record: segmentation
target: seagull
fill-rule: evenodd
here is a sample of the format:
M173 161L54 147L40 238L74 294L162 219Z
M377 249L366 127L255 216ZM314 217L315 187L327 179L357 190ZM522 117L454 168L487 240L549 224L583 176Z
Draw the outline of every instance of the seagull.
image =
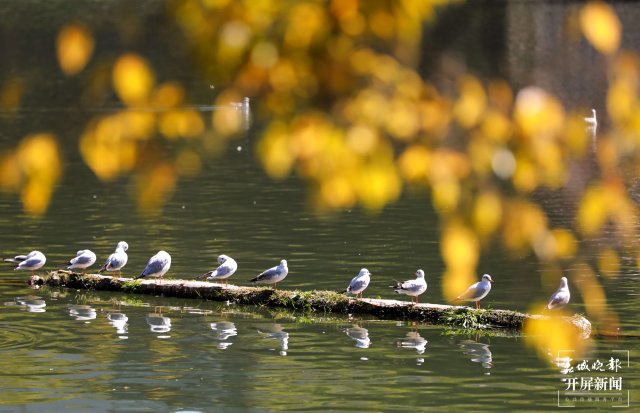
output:
M16 264L15 270L27 270L32 272L32 277L36 276L35 275L35 271L41 268L46 262L46 258L44 254L39 251L32 251L27 255L19 255L12 258L7 258L3 259L4 262L8 262Z
M124 241L120 241L117 245L116 249L114 253L110 255L105 263L99 271L99 273L103 273L105 271L118 271L121 276L121 270L126 264L128 260L128 257L126 253L128 249L128 244Z
M408 295L412 297L412 304L414 304L414 296L415 298L415 304L419 304L419 296L427 290L427 284L424 277L425 277L424 271L422 269L418 269L415 274L416 276L416 280L410 280L403 282L396 282L396 286L393 286L395 292L400 294L404 294Z
M81 250L77 251L77 256L64 264L67 265L67 269L71 270L78 268L84 270L94 264L96 260L96 255L92 251L87 249L88 250Z
M358 297L362 298L362 294L364 290L369 286L371 273L366 268L362 268L357 276L352 279L347 289L339 293L347 293L356 294L356 300Z
M472 285L462 294L456 298L456 300L469 301L475 301L476 305L476 309L480 309L480 300L487 296L491 289L491 284L493 281L489 274L484 274L481 281L476 283Z
M281 260L279 265L266 270L257 276L250 280L250 282L254 282L260 284L274 284L274 289L277 289L277 283L283 280L287 276L288 272L287 261L283 259Z
M596 110L592 108L592 117L585 117L584 120L592 127L597 127L597 121Z
M219 266L215 270L207 272L202 276L206 277L207 281L213 281L227 279L236 272L237 268L237 264L235 260L230 257L226 255L220 255L217 259Z
M162 280L163 275L170 269L171 263L171 256L166 252L161 250L155 255L150 258L145 268L141 274L134 279L146 278L144 277L158 277Z
M561 278L560 286L557 291L552 294L546 307L548 309L564 308L568 304L570 300L570 292L568 286L568 282L566 276Z

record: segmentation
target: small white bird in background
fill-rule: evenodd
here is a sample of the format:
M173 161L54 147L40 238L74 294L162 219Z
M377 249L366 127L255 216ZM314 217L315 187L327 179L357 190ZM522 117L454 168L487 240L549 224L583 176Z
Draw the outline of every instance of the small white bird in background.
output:
M472 285L462 294L456 298L456 300L469 301L469 302L473 301L476 305L476 309L480 309L480 300L487 296L491 289L491 284L493 281L489 274L485 274L482 276L482 280Z
M427 285L424 272L422 269L418 269L415 274L417 279L400 282L396 281L397 285L392 287L396 293L409 295L412 299L412 304L419 304L419 295L423 294L427 289Z
M35 271L43 267L46 262L46 258L44 254L39 251L32 251L27 255L19 255L12 258L6 258L2 260L5 262L9 262L17 265L15 266L14 270L26 270L32 272L32 277L36 276L35 275Z
M347 289L340 292L341 294L346 293L355 294L357 300L358 298L362 299L362 295L363 291L367 288L370 282L370 278L371 274L366 268L362 268L357 276L352 279Z
M566 277L562 277L560 282L560 286L557 291L552 294L546 307L548 309L559 309L565 307L569 303L570 299L570 292L568 286L568 281Z
M584 120L591 126L595 128L596 126L597 128L597 121L596 110L592 108L592 117L585 117Z
M288 272L287 261L283 259L281 260L279 265L266 270L249 281L260 284L273 284L275 289L277 289L277 283L283 280L287 276Z
M214 270L206 273L202 275L208 281L224 280L227 285L229 280L225 280L235 273L238 267L236 261L232 258L226 255L220 255L217 259L219 266Z
M150 258L145 268L140 275L135 278L136 279L144 278L149 277L158 277L162 280L163 275L170 269L171 263L171 256L166 252L161 250L156 254Z
M96 262L96 255L91 250L85 249L87 250L81 250L77 251L77 256L65 263L67 265L67 269L71 270L74 269L78 269L85 270Z
M114 253L110 255L105 263L99 271L99 273L103 273L105 271L118 271L119 275L121 275L121 270L126 264L128 260L128 255L125 253L128 249L128 245L125 241L120 241L117 245Z

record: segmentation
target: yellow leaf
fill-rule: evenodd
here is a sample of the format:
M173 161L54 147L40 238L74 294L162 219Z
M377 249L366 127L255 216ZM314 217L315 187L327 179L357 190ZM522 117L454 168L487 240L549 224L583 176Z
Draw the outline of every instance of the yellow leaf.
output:
M21 197L25 211L32 215L40 215L44 213L49 204L52 193L61 173L61 162L57 143L54 136L46 133L41 133L25 137L19 145L16 152L17 160L25 181L21 188Z
M485 110L487 98L482 84L474 77L468 75L463 77L459 80L458 85L460 96L456 102L453 109L455 115L459 123L465 128L470 128L474 126L480 121L481 117Z
M160 213L164 204L173 192L174 190L177 178L173 167L164 163L163 163L142 171L136 178L137 200L138 209L141 213L149 215L156 215Z
M19 188L21 178L20 173L20 169L17 157L14 153L7 153L0 158L0 188L4 191L17 191Z
M264 136L258 145L258 153L265 169L270 176L276 178L283 178L288 175L294 162L294 158L291 149L288 136L288 130L284 124L274 123Z
M577 242L572 232L566 229L559 228L551 231L551 233L555 241L556 256L560 258L572 258L575 254L577 250Z
M619 274L620 268L620 263L618 255L614 249L610 248L606 248L601 251L598 260L598 267L600 270L602 275L609 277L615 277Z
M621 38L621 24L616 14L612 8L604 2L598 1L591 1L581 9L580 16L580 25L582 32L591 45L602 54L611 54L617 51L619 47Z
M558 358L565 351L570 352L572 358L580 358L587 347L588 341L582 338L581 333L578 329L568 324L562 317L567 317L570 315L562 310L554 310L553 316L533 316L525 321L523 330L525 335L525 342L536 349L540 357L552 364L556 363ZM540 314L545 312L543 304L539 304L533 306L529 311L530 314Z
M463 272L473 273L477 264L479 256L479 242L473 231L459 223L450 223L445 228L442 234L441 241L441 253L447 268L454 269L459 269Z
M398 160L400 172L407 181L414 182L426 182L431 155L429 150L425 147L421 145L412 145L404 151Z
M145 60L137 54L129 53L118 58L114 67L112 77L113 84L116 92L122 101L126 104L131 106L140 105L146 102L151 92L155 82L154 75L152 71Z
M539 87L530 86L521 90L517 95L515 105L514 119L526 137L533 138L543 138L548 139L557 135L563 130L564 122L564 111L563 107L557 99Z
M594 186L587 190L580 203L577 216L579 227L585 234L590 235L600 230L600 229L605 222L608 214L606 203L608 202L604 195L604 193L601 186Z
M474 268L454 267L456 268L447 268L442 277L442 284L443 294L446 300L450 302L454 301L456 297L465 292L468 287L477 281L474 275Z
M485 192L478 195L475 202L472 213L472 220L477 232L481 235L490 235L496 231L502 220L502 204L499 196L493 192Z
M92 55L94 48L94 41L92 35L86 27L78 25L68 25L59 32L57 39L57 55L59 63L64 73L68 75L74 75L83 70Z

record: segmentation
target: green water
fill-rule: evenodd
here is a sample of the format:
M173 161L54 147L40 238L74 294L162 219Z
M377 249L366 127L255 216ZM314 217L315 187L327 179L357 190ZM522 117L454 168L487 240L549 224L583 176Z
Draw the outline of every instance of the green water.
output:
M228 304L93 292L43 289L34 291L24 285L28 275L3 267L0 288L0 365L1 411L203 411L403 411L447 406L451 409L479 411L545 410L557 407L557 392L564 389L563 374L525 345L522 337L480 337L449 334L440 327L396 321L318 314L301 314ZM78 248L92 248L101 264L121 239L129 242L129 260L123 275L138 275L151 255L161 248L170 252L174 260L168 276L188 278L214 267L217 254L226 253L236 258L240 268L230 281L246 286L250 277L286 257L291 272L280 288L342 289L363 265L375 274L366 295L396 298L389 287L393 278L408 278L418 267L426 269L429 288L422 301L443 302L439 281L443 270L437 242L437 224L424 196L408 196L376 216L354 209L329 218L316 215L306 207L305 190L296 180L273 182L263 177L249 150L240 152L230 150L226 157L214 161L201 176L180 186L159 218L142 218L135 214L128 192L115 190L119 185L101 184L79 163L68 165L68 175L79 182L58 191L50 211L42 219L24 217L16 199L3 195L0 243L4 255L38 248L48 255L47 270L71 257ZM542 299L546 296L534 260L513 260L498 251L482 261L481 271L491 273L497 282L483 305L499 308L525 309L532 298ZM610 303L620 315L623 331L637 334L640 321L635 310L637 273L626 267L616 279L605 284ZM631 350L632 361L637 347L637 338L610 340L595 339L589 357L604 359L616 355L612 350ZM155 312L170 319L170 331L160 325L153 332L147 318ZM639 382L636 368L623 372L624 388L633 391ZM124 313L128 319L120 331L109 322L109 313ZM402 348L401 339L416 332L428 342L404 343L410 348ZM46 307L22 305L30 294L45 300ZM581 296L574 294L571 310L583 312ZM73 305L91 306L95 312L79 307L79 313L90 319L75 319ZM213 331L210 323L231 323Z
M3 266L0 271L0 412L171 412L186 411L215 412L323 411L352 412L435 410L484 412L560 410L558 392L566 389L564 369L542 358L518 336L481 336L454 334L440 327L423 324L313 313L309 314L217 303L71 290L31 289L26 286L27 275ZM26 73L29 66L51 66L52 76L30 90L27 102L18 112L0 112L0 151L14 146L21 136L39 130L53 130L64 143L64 177L55 191L49 211L41 218L25 216L17 195L0 193L0 254L5 257L38 249L47 255L46 271L71 258L78 249L91 248L98 256L97 268L121 240L129 242L129 260L123 275L139 275L149 258L162 248L172 254L172 267L166 277L189 278L213 268L218 254L228 254L239 262L239 270L229 281L242 285L261 271L287 258L291 272L278 288L342 290L363 266L374 273L365 297L397 298L389 287L394 279L409 279L418 268L424 269L429 287L421 302L443 302L440 282L444 267L439 254L439 224L425 192L405 191L399 201L374 214L355 208L327 216L314 213L308 202L308 188L295 176L276 182L265 176L255 152L260 122L217 156L206 159L200 176L181 179L159 217L138 216L127 177L106 184L98 180L79 158L76 141L89 114L63 104L74 93L56 73L51 48L55 31L46 24L33 32L24 22L65 22L57 10L8 2L0 5L0 30L7 39L0 67L5 74ZM623 263L617 276L603 281L610 307L620 316L620 329L631 337L591 340L588 360L607 360L630 352L631 365L616 373L623 378L623 397L629 392L633 410L640 381L637 365L640 318L637 311L639 274L637 267ZM533 300L545 300L550 292L542 285L539 265L532 257L512 257L497 248L484 252L478 271L491 274L496 283L482 306L526 310ZM108 12L139 12L145 20L146 47L160 56L167 51L152 40L163 21L164 1L141 1L125 7L126 2L103 2ZM209 85L193 71L185 72L180 59L166 61L165 76L183 80L196 100L199 95L203 104L211 103ZM515 76L523 67L509 66L499 47L483 57L470 58L470 65L481 72L512 72L514 84L529 84L530 76ZM604 101L604 94L555 79L550 84L562 83L557 92L574 105ZM565 192L542 200L552 219L571 228L564 206L572 194ZM108 35L101 17L96 17L102 47L119 51L124 48ZM515 10L501 6L479 13L487 24ZM451 46L460 54L475 46L472 29ZM611 410L615 402L582 402L575 410ZM574 292L570 310L584 313L583 297ZM442 19L465 19L467 15L447 12ZM437 45L424 56L440 56ZM84 13L102 14L91 5ZM592 57L591 71L602 62ZM514 2L518 7L531 7L528 2ZM554 2L545 6L553 15ZM582 371L577 377L596 376Z

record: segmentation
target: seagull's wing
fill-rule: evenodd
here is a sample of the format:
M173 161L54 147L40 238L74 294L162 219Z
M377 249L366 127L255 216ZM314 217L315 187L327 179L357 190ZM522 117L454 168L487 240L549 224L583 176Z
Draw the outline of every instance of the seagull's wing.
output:
M564 290L557 290L551 297L549 302L547 306L548 309L552 309L558 306L560 306L564 305L568 303L570 297L568 292Z
M366 278L367 277L355 277L351 282L348 289L349 292L359 290L367 287L368 282Z
M142 277L147 276L151 274L155 274L161 272L168 262L168 259L164 257L154 257L147 265L141 274Z
M28 257L25 255L19 255L12 258L6 258L2 260L6 262L18 263L23 262Z
M215 271L215 276L222 277L220 276L224 276L230 273L231 272L231 268L225 264L221 264Z
M266 270L251 280L249 281L268 280L274 278L280 275L280 270L278 266Z
M481 296L484 292L485 289L482 287L482 283L481 282L477 282L469 287L464 293L457 297L457 299L464 300L474 300Z
M86 255L81 255L72 259L72 260L68 263L74 265L72 264L82 265L87 264L91 262L91 257L90 257Z
M17 266L20 268L28 268L32 267L41 263L43 261L38 257L34 257L23 261Z

